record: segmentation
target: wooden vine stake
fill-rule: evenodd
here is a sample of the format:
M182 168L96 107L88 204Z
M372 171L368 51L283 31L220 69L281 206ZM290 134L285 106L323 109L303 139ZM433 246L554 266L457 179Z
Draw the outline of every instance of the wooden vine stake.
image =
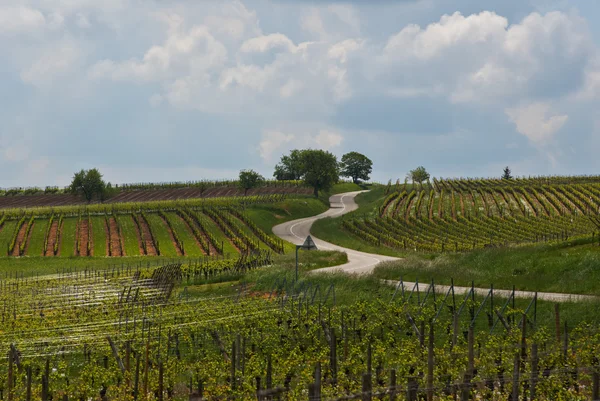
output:
M434 391L433 384L434 376L433 378L434 370L434 325L431 321L429 327L428 352L428 358L427 363L428 361L427 380L427 401L433 401Z

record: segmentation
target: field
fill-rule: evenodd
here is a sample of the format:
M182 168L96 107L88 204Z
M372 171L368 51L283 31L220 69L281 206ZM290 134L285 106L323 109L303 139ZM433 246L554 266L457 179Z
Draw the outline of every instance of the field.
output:
M153 203L122 203L119 208L109 205L71 206L25 210L7 209L1 217L0 240L5 256L85 257L120 256L164 256L168 257L191 256L208 256L233 257L251 250L268 249L281 254L286 248L282 241L271 234L270 225L297 217L303 217L314 210L317 214L326 209L325 204L311 197L298 196L287 199L282 195L261 195L236 198L221 198L212 200L164 201Z
M600 181L587 177L543 178L508 180L435 180L432 185L412 186L388 186L386 196L379 208L377 215L369 218L346 219L342 225L346 231L369 243L386 247L421 252L462 252L481 248L518 246L536 243L563 242L579 237L590 237L600 230L600 223L596 218L600 205Z
M2 316L5 325L0 340L8 353L8 362L0 366L0 374L7 382L3 392L13 399L52 399L160 399L185 400L193 393L207 399L251 399L258 394L279 394L291 400L328 399L372 393L410 400L429 395L449 400L464 394L485 399L506 399L513 394L536 394L537 399L590 399L597 389L596 357L600 342L589 326L576 323L569 304L557 312L553 305L540 302L448 294L445 298L407 290L402 294L371 279L355 279L344 276L313 277L296 284L273 278L291 278L291 272L247 273L243 282L205 285L197 266L176 264L150 268L138 267L62 271L55 275L30 278L5 278L0 296L10 308ZM311 259L318 263L332 261L338 256L325 254ZM568 324L559 313L571 316Z
M557 182L538 184L534 181L435 180L432 186L376 186L356 199L360 208L344 217L318 221L314 235L353 248L405 257L400 261L377 267L372 275L318 274L313 269L344 264L349 256L340 252L300 251L300 280L295 282L295 247L272 236L271 229L277 223L321 213L326 207L323 200L301 196L266 195L243 197L8 210L1 216L0 244L4 242L6 256L0 257L0 301L4 304L0 342L9 357L0 367L3 397L10 399L161 400L218 399L360 400L449 400L460 399L596 400L600 387L598 301L554 303L540 301L533 295L522 300L491 289L483 295L453 287L444 293L383 283L382 279L403 279L471 286L559 291L598 295L596 267L598 250L593 207L600 199L591 196L585 209L581 195L595 192L595 181ZM357 186L342 184L329 193L358 190Z
M232 197L244 196L244 190L240 188L238 183L234 181L212 182L202 182L151 184L126 184L114 189L116 193L104 203L120 203L170 201L186 199ZM85 200L81 197L69 193L67 188L63 189L53 188L47 191L37 188L16 188L5 190L0 190L0 209L15 208L29 208L67 206L72 205L86 205ZM312 190L294 181L268 181L262 186L251 190L245 195L270 195L274 194L297 195L312 195Z

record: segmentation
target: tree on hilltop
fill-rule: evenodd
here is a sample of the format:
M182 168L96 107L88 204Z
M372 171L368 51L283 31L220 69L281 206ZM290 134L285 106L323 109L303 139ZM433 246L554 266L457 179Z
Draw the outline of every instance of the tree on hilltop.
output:
M304 168L302 164L302 154L304 151L295 149L291 151L289 155L285 155L281 157L280 163L275 166L275 170L273 176L278 180L300 180L302 177L304 172Z
M316 197L319 191L328 189L339 181L339 164L336 156L329 152L322 150L305 149L303 150L292 150L289 155L282 156L280 163L275 166L275 171L274 176L279 180L284 179L303 180L304 184L313 188Z
M240 187L244 189L244 195L246 195L249 190L257 187L261 185L264 181L264 177L257 172L253 170L241 170L239 174L239 183Z
M416 183L422 184L425 181L429 180L430 176L430 175L427 171L423 166L420 166L412 170L407 174L407 178L411 180L413 184Z
M370 179L369 175L372 171L372 161L364 155L357 152L350 152L343 155L340 164L341 170L340 175L346 177L351 177L354 183L357 184L361 180L367 181Z
M303 168L303 180L305 184L313 188L314 195L318 198L318 191L330 189L333 185L339 181L339 164L336 156L329 152L322 150L314 150L310 149L302 151L301 161Z
M74 194L81 195L85 198L88 203L96 198L102 201L104 197L107 186L103 179L102 175L97 168L92 168L94 169L86 170L82 169L74 174L72 182L69 188L70 192Z
M509 180L513 178L512 176L511 169L508 167L510 166L506 166L503 171L502 179L504 179Z

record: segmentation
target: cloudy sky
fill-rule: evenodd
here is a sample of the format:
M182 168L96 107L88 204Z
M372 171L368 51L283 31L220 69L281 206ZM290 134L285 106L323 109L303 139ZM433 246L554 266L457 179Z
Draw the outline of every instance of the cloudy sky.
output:
M497 176L506 164L517 174L597 174L600 167L600 28L600 2L588 0L559 1L541 0L363 0L347 1L273 0L159 0L15 0L0 2L0 187L67 184L76 169L98 167L111 182L185 180L235 177L240 169L253 168L270 177L279 157L291 149L305 147L328 149L339 156L352 149L364 153L374 161L374 179L380 181L402 177L408 169L424 164L434 176Z

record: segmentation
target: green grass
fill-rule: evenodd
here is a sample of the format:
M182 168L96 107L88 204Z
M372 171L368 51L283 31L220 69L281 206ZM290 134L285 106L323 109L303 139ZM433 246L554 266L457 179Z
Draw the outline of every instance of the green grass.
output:
M140 255L140 248L136 233L137 228L136 227L132 217L129 213L125 215L117 215L117 220L119 225L120 225L123 238L123 245L126 256L136 256Z
M106 225L104 216L92 216L90 219L92 226L93 254L95 256L101 257L102 256L107 256L106 237Z
M496 288L510 289L514 285L521 290L600 295L600 247L583 241L567 244L478 250L469 253L459 254L431 255L427 257L413 255L403 260L380 266L374 271L377 278L397 279L402 276L407 280L413 281L417 278L427 282L433 277L437 282L447 284L452 277L456 285L469 285L473 280L478 287L488 287L493 283Z
M45 238L49 219L35 219L34 225L31 229L30 239L26 253L27 255L34 256L39 256L43 255Z
M166 216L184 244L184 250L186 255L189 256L196 257L204 255L193 234L181 218L174 212L165 212Z
M202 222L207 231L211 233L215 236L217 240L223 244L224 250L224 254L229 257L234 257L238 254L238 250L236 249L225 235L212 219L202 213L198 212L197 215Z
M173 242L169 233L168 228L166 224L158 214L154 213L147 213L148 224L151 231L154 237L158 242L159 247L161 256L172 257L178 256L175 246Z
M17 224L17 220L9 220L11 221L6 221L0 231L0 247L2 247L0 250L0 254L7 255L7 250L13 234Z
M75 217L63 218L63 228L62 226L60 241L61 241L60 248L60 257L70 257L75 255L76 236L77 224L78 218Z
M369 192L365 192L356 196L355 200L360 208L343 216L332 218L330 217L316 221L311 228L311 233L318 238L344 247L365 252L393 256L405 256L408 252L401 250L396 250L385 247L376 246L366 242L346 231L341 227L343 219L359 217L371 217L377 214L380 206L387 195L385 193L385 187L380 185L372 185Z

